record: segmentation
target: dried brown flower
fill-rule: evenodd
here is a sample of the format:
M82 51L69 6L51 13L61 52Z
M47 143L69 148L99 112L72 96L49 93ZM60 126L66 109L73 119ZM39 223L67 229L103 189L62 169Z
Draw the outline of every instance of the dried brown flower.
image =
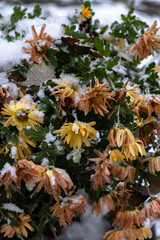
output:
M103 213L104 209L104 204L107 205L108 209L112 211L116 210L115 209L115 204L114 199L112 195L113 194L108 194L99 198L98 202L94 202L93 206L92 207L92 215L95 211L96 215L97 216L102 213Z
M43 25L39 34L39 36L37 33L35 29L34 25L32 25L32 32L34 39L32 40L26 40L25 43L29 43L32 48L31 49L24 47L23 46L23 50L30 54L32 62L37 63L42 63L43 56L48 63L49 61L45 54L49 47L53 47L50 42L54 39L51 36L44 32L46 27L46 24L43 24Z
M84 112L86 116L91 111L93 107L95 114L99 114L102 116L107 113L109 112L106 107L106 105L110 105L109 104L108 100L112 99L112 97L111 88L107 88L107 86L110 84L106 82L107 83L99 84L98 78L94 77L95 79L95 83L94 88L88 87L89 92L86 92L85 97L80 99L80 107Z
M149 202L145 203L144 202L144 207L141 211L142 214L144 218L150 218L150 217L154 219L158 218L160 215L160 197L157 198Z
M85 211L83 207L88 205L88 203L86 199L81 195L75 194L77 195L72 195L73 190L64 198L55 196L55 200L57 201L50 209L52 213L52 217L56 216L59 217L59 222L60 226L62 226L66 227L68 222L70 225L72 222L72 218L76 216L76 213L81 213L82 215Z
M156 28L157 24L157 21L154 21L154 22L150 28L140 37L132 47L130 50L130 52L135 52L135 57L136 61L138 56L140 58L138 59L146 58L148 57L150 53L154 56L153 46L154 47L158 50L160 49L160 46L155 42L160 42L160 35L156 35L156 33L159 29L160 28Z

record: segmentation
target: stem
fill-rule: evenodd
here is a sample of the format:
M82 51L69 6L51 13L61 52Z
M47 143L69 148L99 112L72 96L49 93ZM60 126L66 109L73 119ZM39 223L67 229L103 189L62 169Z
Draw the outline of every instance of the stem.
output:
M55 232L54 228L50 222L50 226L52 231L55 238L55 240L58 240L58 238Z
M41 240L44 240L43 235L41 235Z
M117 123L119 126L120 120L120 105L118 106L117 117Z
M11 226L12 228L21 240L25 240L18 232L13 226Z
M107 78L112 87L113 90L116 91L115 87L113 83L113 82L109 76L108 78Z
M145 178L145 186L150 197L152 197L148 184L147 180Z

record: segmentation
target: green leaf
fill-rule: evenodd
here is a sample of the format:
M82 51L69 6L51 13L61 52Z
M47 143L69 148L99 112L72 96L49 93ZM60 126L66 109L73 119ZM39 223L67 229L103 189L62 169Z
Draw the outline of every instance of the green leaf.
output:
M82 39L86 39L86 34L84 32L76 31L74 30L76 30L76 26L74 25L70 26L72 27L66 26L65 27L65 34L69 36L72 36L73 38Z
M100 34L104 34L107 30L108 29L108 25L106 25L102 27L100 33Z
M29 13L28 14L28 18L31 19L36 18L34 17L39 17L41 14L42 9L41 8L39 4L37 5L36 5L34 9L33 14Z
M109 59L107 62L107 69L110 69L117 65L119 60L119 57L115 57L114 59Z
M94 41L94 45L98 52L102 55L103 55L103 40L98 37L95 37Z
M27 8L26 8L22 10L21 8L21 4L20 3L16 5L13 9L14 12L11 16L11 23L13 24L17 23L17 22L25 17L26 12Z
M24 128L25 133L29 136L31 137L31 139L37 142L42 142L44 139L46 135L49 131L48 127L46 126L44 127L40 125L41 126L35 125L35 129L37 130L32 129L28 129Z
M34 15L35 17L39 17L41 14L42 9L41 8L39 4L37 4L34 9Z
M104 44L103 40L97 37L95 37L94 42L95 47L100 54L101 55L107 57L110 53L110 48L109 44L105 45Z
M57 60L55 55L57 51L53 49L49 48L46 53L46 55L50 62L53 66L58 67L58 65Z

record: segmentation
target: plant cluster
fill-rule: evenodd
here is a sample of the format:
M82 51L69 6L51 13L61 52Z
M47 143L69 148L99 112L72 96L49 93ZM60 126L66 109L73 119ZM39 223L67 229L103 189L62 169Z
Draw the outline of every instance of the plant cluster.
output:
M46 229L51 231L55 239L60 227L65 227L75 219L79 213L84 214L86 205L93 204L92 213L98 215L103 213L105 204L112 213L113 229L105 233L104 239L139 240L150 238L152 233L149 227L145 226L145 221L149 218L154 219L160 216L159 176L160 178L160 151L159 147L160 129L160 95L159 76L160 66L152 61L148 66L139 64L150 55L154 55L160 48L160 36L156 34L159 29L156 20L149 29L147 24L136 18L133 8L126 16L122 15L120 24L116 21L110 26L102 26L98 20L93 21L94 13L89 2L85 2L82 6L81 12L69 18L70 26L63 25L63 36L58 40L46 32L46 26L44 22L39 33L34 25L31 25L32 39L25 39L25 32L17 32L16 24L23 19L41 18L41 9L39 5L35 7L33 14L29 13L19 5L15 7L9 23L2 26L2 36L10 42L20 39L24 40L23 50L30 56L29 60L21 59L21 63L1 75L0 84L0 136L1 140L0 149L0 230L1 238L23 239L33 236L38 236L42 239ZM84 195L79 191L83 189Z

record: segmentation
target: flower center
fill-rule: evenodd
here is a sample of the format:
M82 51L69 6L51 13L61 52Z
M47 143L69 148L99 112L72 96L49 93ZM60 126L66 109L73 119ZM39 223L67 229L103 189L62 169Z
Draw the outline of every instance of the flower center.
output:
M92 104L99 104L103 102L102 97L103 96L99 95L97 96L92 99L91 98Z
M16 117L19 121L23 122L28 120L28 114L25 110L21 109L19 109L16 113Z
M36 43L36 48L38 52L43 54L44 53L47 51L48 47L46 40L38 40Z

